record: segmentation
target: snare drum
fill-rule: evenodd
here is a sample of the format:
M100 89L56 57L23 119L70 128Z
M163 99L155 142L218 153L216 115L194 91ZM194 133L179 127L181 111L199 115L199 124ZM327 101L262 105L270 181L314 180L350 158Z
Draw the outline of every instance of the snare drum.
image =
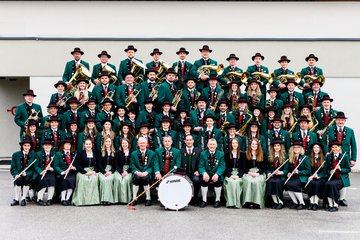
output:
M187 206L191 200L193 193L193 186L191 180L186 176L178 175L174 174L169 176L162 180L159 186L158 191L158 196L161 203L166 209L177 210L181 209Z

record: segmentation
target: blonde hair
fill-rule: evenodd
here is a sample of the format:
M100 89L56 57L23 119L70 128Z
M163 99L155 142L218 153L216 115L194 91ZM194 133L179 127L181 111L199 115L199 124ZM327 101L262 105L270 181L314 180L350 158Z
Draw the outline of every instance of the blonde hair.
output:
M293 125L295 122L296 121L294 116L293 115L292 109L290 108L289 116L290 126L290 127L293 126ZM286 131L287 130L286 125L285 112L283 108L281 118L282 122L283 121L282 125L283 123L283 127Z
M289 150L289 163L293 164L295 159L294 146L291 146ZM304 154L305 152L303 147L302 146L298 146L301 148L299 155L299 156Z
M280 147L279 158L279 163L282 164L285 160L286 153L285 152L285 148L283 144L280 144L281 149ZM269 162L273 163L275 159L275 152L274 147L275 143L270 149L269 154L269 159L268 157Z
M75 96L80 102L80 89L78 83L76 86L76 89L74 93L73 92L73 96ZM84 97L82 101L87 101L89 98L88 87L85 87L84 92L83 90L84 94Z
M257 147L258 145L256 152L256 161L258 162L262 162L264 160L263 151L261 147L260 141L256 138L252 138L254 139L251 139L250 143L246 152L247 161L248 160L252 160L252 154L251 143L254 141L258 142L257 143Z
M113 142L113 139L109 138L111 137L108 137L104 138L101 149L101 154L103 158L106 154L107 153L105 145L105 141L108 139L112 140L111 141L111 145L110 147L111 151L110 156L114 157L115 155L115 150Z

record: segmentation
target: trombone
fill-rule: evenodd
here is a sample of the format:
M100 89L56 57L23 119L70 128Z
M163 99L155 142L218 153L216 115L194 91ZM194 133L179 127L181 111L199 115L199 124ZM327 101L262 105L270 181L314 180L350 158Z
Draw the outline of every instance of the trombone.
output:
M140 90L134 89L134 90L125 100L125 106L127 109L130 105L136 98L142 90Z

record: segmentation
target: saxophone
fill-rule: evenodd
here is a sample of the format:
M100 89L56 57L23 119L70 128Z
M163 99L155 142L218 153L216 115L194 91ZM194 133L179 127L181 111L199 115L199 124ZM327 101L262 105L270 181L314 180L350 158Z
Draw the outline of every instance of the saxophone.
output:
M240 136L243 136L249 123L250 123L253 117L251 114L247 113L245 114L249 116L249 118L246 122L237 132Z

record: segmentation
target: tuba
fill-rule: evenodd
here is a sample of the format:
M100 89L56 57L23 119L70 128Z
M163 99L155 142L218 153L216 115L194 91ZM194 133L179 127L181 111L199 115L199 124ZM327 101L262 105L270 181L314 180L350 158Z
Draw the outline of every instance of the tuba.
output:
M173 99L172 104L174 107L174 108L178 108L177 107L181 99L182 94L182 90L178 90L175 95Z
M125 107L128 108L130 106L134 99L136 99L136 98L142 90L140 90L134 89L134 90L125 100Z
M229 81L231 81L236 78L236 77L240 79L241 83L246 84L247 82L247 72L239 73L241 72L229 72L225 74L224 78L228 80Z
M170 68L170 64L169 66L164 60L159 60L160 65L159 65L157 77L158 77L159 81L163 81L162 80L166 75L167 70Z
M217 72L217 75L221 75L222 74L224 70L224 65L222 64L217 65L219 66L213 65L204 65L198 68L197 72L200 74L209 76L211 71L212 71L212 70Z
M295 80L296 83L299 84L301 80L300 76L300 72L296 73L295 75L289 74L280 75L277 77L275 78L282 84L286 84L288 80Z
M141 83L144 79L144 74L143 76L142 71L147 69L147 68L144 64L137 60L133 58L131 59L132 63L132 67L130 71L136 76L134 82L137 84Z
M68 83L69 84L67 90L66 88L65 92L68 93L72 92L75 87L76 81L81 78L91 78L91 73L84 65L80 64L76 71L71 78Z
M310 85L314 80L318 80L322 85L325 83L325 77L322 75L316 76L306 75L303 77L305 84ZM299 86L297 87L301 90L303 90L303 87Z
M115 74L116 74L116 73L115 69L114 69L108 65L104 65L104 68L103 66L102 71L108 72L106 73L109 75L110 81L112 84L116 84L118 80L118 79Z

